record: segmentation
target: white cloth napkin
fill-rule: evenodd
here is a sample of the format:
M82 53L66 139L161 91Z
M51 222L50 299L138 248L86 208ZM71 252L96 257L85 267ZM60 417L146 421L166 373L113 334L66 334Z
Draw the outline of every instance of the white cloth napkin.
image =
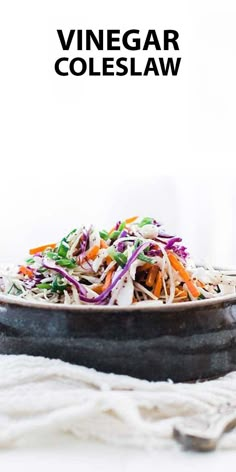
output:
M0 447L13 446L17 441L30 435L35 435L44 433L51 434L60 432L71 433L79 438L95 438L109 443L142 447L168 447L176 445L172 435L174 425L184 417L200 413L212 413L220 405L236 401L236 371L220 379L202 383L190 384L174 384L170 382L149 382L128 377L102 373L80 366L73 365L57 360L21 355L0 355ZM236 431L234 430L221 438L219 448L236 448Z

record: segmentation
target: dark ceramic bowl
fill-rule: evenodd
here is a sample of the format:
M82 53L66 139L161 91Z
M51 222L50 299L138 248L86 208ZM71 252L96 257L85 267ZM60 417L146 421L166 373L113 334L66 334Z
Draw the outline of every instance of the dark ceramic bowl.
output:
M0 354L24 354L57 358L73 363L91 367L104 372L111 372L151 380L164 380L171 379L176 382L212 378L219 376L236 369L236 295L229 295L215 299L158 306L132 306L127 308L113 307L69 306L34 303L1 295L0 300Z

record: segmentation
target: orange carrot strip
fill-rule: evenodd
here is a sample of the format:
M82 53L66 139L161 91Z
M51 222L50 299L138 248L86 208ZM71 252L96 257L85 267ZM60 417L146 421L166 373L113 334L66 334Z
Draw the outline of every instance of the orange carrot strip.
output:
M114 271L114 267L112 267L108 272L106 276L105 281L103 286L102 291L104 291L108 288L111 283L113 271Z
M153 286L157 275L158 269L158 267L156 266L152 266L149 270L149 271L146 281L146 286L151 287Z
M103 285L101 284L96 285L98 286L93 287L93 291L97 293L97 294L101 294L103 290Z
M170 262L172 266L180 275L184 282L186 282L190 280L190 276L182 264L176 257L173 253L169 252L168 253L168 257Z
M105 261L107 264L108 265L114 260L109 256L108 255L105 259Z
M88 259L92 259L93 261L97 255L100 249L100 247L96 245L94 246L90 249L87 252L85 257Z
M156 279L155 285L153 290L153 294L158 298L160 297L162 286L162 280L161 271L159 271Z
M56 247L56 243L52 243L38 247L30 249L29 252L30 255L33 255L39 252L43 252L45 249L49 248L54 249Z
M104 249L108 248L108 244L102 239L100 241L100 248L104 248Z
M27 275L29 278L33 278L34 274L32 270L24 266L22 266L19 268L19 272L23 274L23 275Z
M177 286L175 289L175 297L179 295L182 291L183 290L180 290Z
M175 293L175 297L178 298L186 298L188 295L186 291L187 290L182 289L181 291L179 288L176 288Z
M174 254L168 251L168 257L170 262L172 266L180 275L183 280L186 284L193 297L197 297L201 294L199 292L191 280L190 277L189 273L187 272L182 263L178 260Z
M132 217L125 219L125 222L126 224L130 224L135 221L138 217L139 216L135 216L133 217Z
M193 297L199 297L200 293L197 288L190 279L189 281L186 282L186 284Z

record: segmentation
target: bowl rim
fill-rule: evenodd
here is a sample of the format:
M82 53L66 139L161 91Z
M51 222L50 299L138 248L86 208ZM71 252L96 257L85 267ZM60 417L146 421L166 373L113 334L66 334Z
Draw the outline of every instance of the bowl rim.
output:
M166 311L171 312L182 311L191 309L202 308L210 306L214 306L226 302L236 302L236 293L232 294L228 294L212 298L193 301L182 302L166 304L157 304L150 302L150 305L139 304L139 303L128 306L106 305L94 305L84 304L78 305L62 304L33 301L23 299L12 295L0 294L0 310L5 305L16 305L28 308L39 308L45 310L66 311L77 312L84 311L93 312L104 310L104 312L129 312L144 311L151 312L149 311L164 312Z

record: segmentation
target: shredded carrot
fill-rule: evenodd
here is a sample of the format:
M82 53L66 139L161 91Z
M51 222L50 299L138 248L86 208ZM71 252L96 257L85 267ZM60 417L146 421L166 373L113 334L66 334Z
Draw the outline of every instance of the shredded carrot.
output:
M108 246L106 242L102 239L100 241L100 248L105 248L103 249L108 248Z
M182 289L181 291L178 287L176 287L175 292L175 297L179 299L183 299L187 298L188 295L186 290Z
M87 258L85 259L90 259L94 260L96 257L100 249L100 247L96 245L92 247L92 248L88 250L85 257Z
M186 284L189 290L193 297L197 297L201 294L199 292L191 280L189 273L187 272L182 263L178 260L174 254L168 251L168 257L170 262L172 266L180 275L183 280Z
M156 279L155 285L153 290L153 294L158 298L160 297L162 286L162 278L161 271L159 271L157 276Z
M109 256L107 256L105 259L106 264L108 265L114 260Z
M186 284L193 297L199 297L200 293L197 288L190 279L189 281L186 282Z
M38 247L30 249L29 252L30 255L33 255L39 252L43 252L45 249L49 248L54 249L56 247L56 243L52 243Z
M29 278L33 278L34 276L34 274L32 270L24 266L22 266L19 268L19 272L23 274L23 275L27 275Z
M175 289L175 295L177 296L181 294L183 294L183 292L185 292L187 296L187 292L181 287L183 286L177 286Z
M97 294L101 294L103 290L103 285L101 284L96 285L94 288L93 286L93 291L97 293Z
M104 291L108 288L111 283L113 271L114 271L114 267L112 267L108 272L106 276L105 281L103 286L102 291Z
M139 216L135 216L133 217L132 217L125 219L125 222L126 224L130 224L135 221L138 217Z
M180 275L184 282L186 282L190 280L190 276L182 264L176 257L173 253L169 252L168 253L168 257L170 262L172 266Z
M175 289L175 296L179 296L177 295L179 294L183 291L181 290L180 290L177 286Z
M153 286L157 275L158 269L158 267L154 265L149 269L149 271L146 281L146 286L151 287Z

